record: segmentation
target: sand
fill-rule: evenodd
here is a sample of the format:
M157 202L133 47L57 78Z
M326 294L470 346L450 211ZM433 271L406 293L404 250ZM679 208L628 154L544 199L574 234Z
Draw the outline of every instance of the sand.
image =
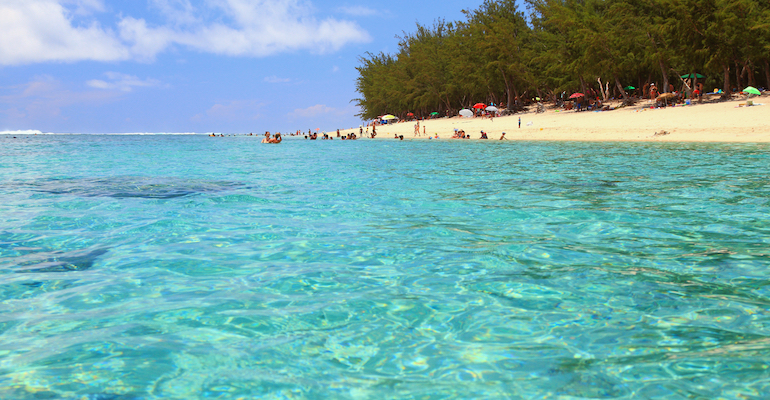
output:
M533 112L521 113L511 116L488 119L455 117L421 121L420 132L425 128L429 135L439 134L440 139L450 139L456 127L471 134L473 140L478 139L482 130L487 132L490 140L498 140L504 131L508 140L578 141L658 141L681 142L770 142L770 96L753 97L753 103L767 103L745 108L746 101L745 97L728 102L712 103L650 109L650 101L644 101L632 107L600 112L588 112L562 111L550 108L544 113L537 114ZM425 135L415 137L414 132L414 121L377 126L377 139L393 139L395 134L403 135L405 140L428 139ZM359 128L341 131L345 133L354 132L358 134ZM520 129L517 122L520 116L522 124Z

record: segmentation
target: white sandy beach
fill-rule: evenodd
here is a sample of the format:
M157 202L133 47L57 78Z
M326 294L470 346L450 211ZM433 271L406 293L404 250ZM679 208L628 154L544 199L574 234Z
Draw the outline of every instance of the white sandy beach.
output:
M422 121L420 131L432 135L438 134L441 139L450 139L456 127L471 134L472 139L478 139L482 130L487 132L490 140L498 140L504 131L508 140L583 141L659 141L682 142L770 142L770 96L752 98L755 104L767 103L745 108L745 96L728 102L651 109L649 99L631 107L601 112L588 112L560 111L549 108L545 113L537 114L533 112L521 113L512 116L489 119L456 117ZM377 126L377 139L393 139L395 135L403 135L405 139L427 139L426 135L414 137L414 121ZM355 128L340 132L357 134L359 129ZM522 122L521 128L517 128L519 116ZM669 134L655 135L665 131Z

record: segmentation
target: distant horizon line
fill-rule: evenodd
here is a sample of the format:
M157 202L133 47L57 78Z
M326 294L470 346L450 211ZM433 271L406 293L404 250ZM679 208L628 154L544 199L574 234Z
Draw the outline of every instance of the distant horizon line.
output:
M45 132L38 130L5 130L0 131L0 135L119 135L128 136L137 135L141 136L164 135L176 135L178 136L185 135L189 136L194 135L209 135L214 134L218 135L222 134L227 135L247 135L251 134L258 135L262 135L260 134L251 132L249 133L238 133L216 132L207 132L203 133L197 132L132 132L92 133L70 132Z

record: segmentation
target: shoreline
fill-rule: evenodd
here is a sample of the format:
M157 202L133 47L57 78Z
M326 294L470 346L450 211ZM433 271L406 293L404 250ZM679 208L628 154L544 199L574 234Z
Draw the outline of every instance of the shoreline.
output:
M481 129L488 133L489 140L499 140L502 132L506 132L506 139L513 141L584 141L607 142L615 141L630 142L706 142L765 143L770 142L770 97L763 96L752 98L756 105L745 108L746 98L725 102L697 104L688 106L681 105L650 109L651 100L642 100L637 105L608 111L564 111L547 108L546 113L527 112L491 119L453 117L420 121L420 136L414 136L414 120L388 125L377 126L377 140L393 140L395 135L403 135L405 140L428 140L427 136L422 134L423 130L432 136L438 133L439 139L460 140L451 138L455 128L463 130L471 135L471 140L479 140ZM359 133L359 128L340 130L340 134ZM521 117L521 129L517 126ZM336 136L336 131L328 134Z

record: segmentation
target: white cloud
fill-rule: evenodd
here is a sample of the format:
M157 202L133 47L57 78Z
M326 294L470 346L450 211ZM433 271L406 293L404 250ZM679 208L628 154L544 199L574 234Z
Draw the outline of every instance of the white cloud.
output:
M91 80L87 82L88 86L99 89L104 89L117 90L125 92L131 92L134 87L151 87L160 85L159 81L152 79L141 80L140 78L134 76L113 72L108 72L104 74L109 81L99 80Z
M13 65L52 61L73 61L84 60L107 61L121 60L129 58L129 52L111 31L105 29L93 22L87 26L74 26L70 18L70 12L57 0L3 0L0 4L0 26L2 30L0 37L0 64Z
M370 41L370 35L354 22L328 18L320 20L314 16L312 7L298 0L209 0L203 3L206 9L197 9L187 0L151 0L151 8L166 17L168 24L156 26L148 24L145 18L130 16L113 16L117 22L113 28L102 26L92 13L104 12L105 8L100 0L1 0L0 5L0 25L4 31L0 35L0 65L16 65L57 61L72 62L84 60L103 61L137 60L148 61L173 46L180 46L203 52L223 55L263 57L282 52L305 51L324 53L336 51L348 44Z
M27 83L5 88L4 92L9 93L0 97L0 114L4 114L9 120L19 122L24 121L37 122L53 118L66 119L66 115L63 115L62 109L71 106L93 105L97 106L116 99L121 95L117 92L112 92L97 90L78 91L69 89L61 82L50 76L39 76Z
M201 22L200 20L196 15L197 9L191 4L189 0L149 0L151 6L158 10L171 22L177 25L187 25Z
M362 6L344 6L338 8L339 12L347 14L352 16L363 17L376 15L381 13L374 9L368 7Z
M264 78L264 81L270 83L287 83L291 81L291 79L285 78L280 78L276 76L270 76Z

